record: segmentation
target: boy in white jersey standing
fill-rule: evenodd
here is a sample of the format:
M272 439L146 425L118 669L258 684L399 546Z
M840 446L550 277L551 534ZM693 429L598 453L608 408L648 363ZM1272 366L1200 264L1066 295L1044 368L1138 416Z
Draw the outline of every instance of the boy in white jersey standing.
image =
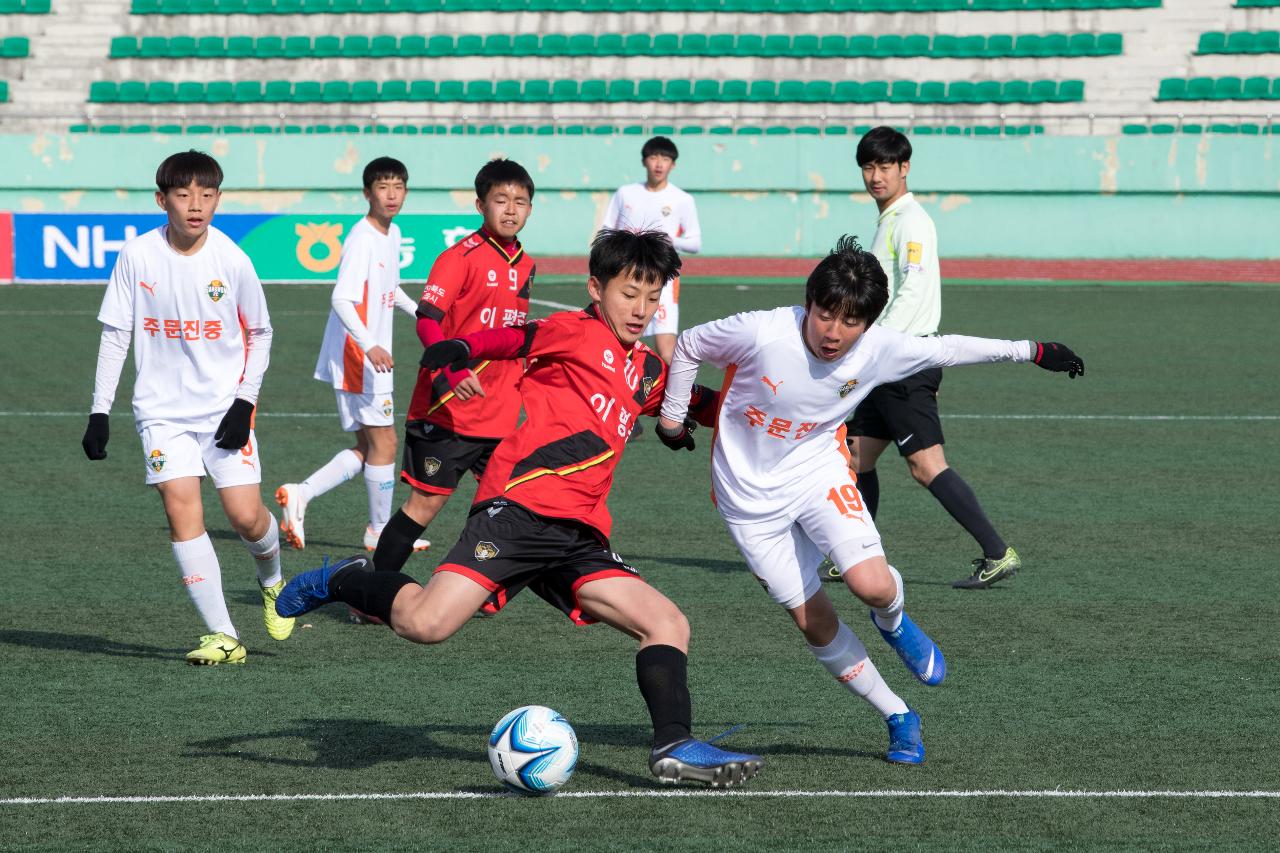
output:
M888 301L887 279L875 257L846 236L808 278L804 305L740 314L685 330L678 341L657 432L668 447L694 447L685 425L691 386L703 360L726 370L712 453L713 492L716 504L749 568L771 597L788 611L817 659L840 683L869 702L886 720L889 732L888 762L918 764L925 759L919 717L885 683L858 637L841 621L821 585L818 569L825 553L831 557L850 591L868 606L877 629L918 679L935 686L945 677L945 659L935 643L905 615L902 576L886 562L880 538L846 461L842 421L877 387L931 367L1001 361L1032 361L1046 369L1083 375L1083 361L1063 345L954 336L915 337L874 324Z
M1021 566L1019 555L998 534L969 485L946 461L937 398L942 376L942 368L929 368L878 388L860 405L847 425L851 467L857 472L859 487L871 516L876 515L880 498L876 461L891 442L896 445L914 479L926 488L977 543L983 555L973 562L973 574L952 584L955 588L984 589L1015 574ZM869 131L860 141L855 154L866 188L880 209L877 228L871 249L888 277L889 301L876 323L904 334L924 336L937 334L941 311L941 286L936 230L929 216L906 188L912 150L906 135L883 125ZM831 566L825 576L830 580L839 580L839 567Z
M189 151L171 155L158 167L156 202L167 213L168 223L127 242L119 254L97 318L103 323L92 408L82 445L90 460L105 459L109 430L108 415L132 337L136 372L132 407L142 442L147 484L157 487L168 520L173 552L185 586L209 631L185 658L192 664L244 663L247 653L231 620L223 596L219 561L204 525L200 480L211 475L229 522L255 560L267 631L273 639L285 640L295 621L277 616L273 602L284 584L280 568L278 526L259 496L260 463L252 416L269 358L272 330L263 289L248 257L227 236L210 224L219 201L223 174L216 160L203 152Z
M394 423L392 332L394 308L414 317L417 305L400 288L400 229L392 220L402 209L407 193L408 170L400 160L382 156L371 161L363 171L364 194L369 204L369 213L354 226L344 240L338 276L331 297L331 308L313 378L333 385L342 430L355 433L355 447L343 450L300 483L285 483L274 494L283 509L280 528L293 548L305 548L304 518L308 503L363 471L368 497L369 519L364 536L365 549L372 551L390 517L395 480L396 433ZM430 543L417 539L415 550L425 550Z
M695 254L701 250L701 233L695 202L690 194L670 183L669 178L679 156L677 146L667 137L657 136L648 140L642 148L642 163L646 171L646 181L624 185L615 192L605 213L601 229L658 230L667 233L678 253ZM645 336L654 335L656 348L662 360L670 364L678 331L678 305L680 282L678 275L663 288L658 310L644 331Z

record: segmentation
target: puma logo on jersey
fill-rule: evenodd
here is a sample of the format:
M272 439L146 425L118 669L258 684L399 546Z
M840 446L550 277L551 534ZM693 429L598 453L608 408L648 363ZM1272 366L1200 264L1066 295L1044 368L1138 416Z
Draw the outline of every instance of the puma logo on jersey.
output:
M154 285L149 285L145 282L139 280L139 287L145 290L149 293L154 297L155 296Z
M785 380L781 380L776 383L772 382L767 376L762 376L761 381L769 387L776 397L778 391L778 387L785 382Z

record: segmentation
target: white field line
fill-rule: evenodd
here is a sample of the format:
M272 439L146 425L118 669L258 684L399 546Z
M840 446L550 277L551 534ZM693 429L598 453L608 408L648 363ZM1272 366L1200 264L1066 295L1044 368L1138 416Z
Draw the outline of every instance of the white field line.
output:
M1280 791L1256 790L1120 790L1100 791L1060 789L1036 790L836 790L814 791L792 790L764 791L756 790L717 791L705 789L668 789L664 790L571 791L556 794L555 799L644 799L720 797L794 799L1206 799L1280 799ZM470 800L519 798L518 794L497 791L491 792L444 791L440 792L293 794L19 797L0 799L0 806L148 804L238 802Z
M1084 415L1068 414L942 414L943 419L988 420L1096 421L1163 422L1201 422L1205 421L1222 422L1242 421L1247 422L1258 421L1263 422L1280 421L1280 415L1133 415L1111 414ZM56 411L0 411L0 417L84 417L86 412ZM259 412L259 416L265 418L334 418L334 412L280 412L267 410ZM128 412L116 412L122 417Z

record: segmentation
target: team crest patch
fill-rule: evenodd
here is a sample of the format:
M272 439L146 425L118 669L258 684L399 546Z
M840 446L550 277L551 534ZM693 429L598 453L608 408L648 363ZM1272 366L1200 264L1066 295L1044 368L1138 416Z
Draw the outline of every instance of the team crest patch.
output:
M474 553L475 559L479 561L484 561L492 559L498 555L499 550L494 543L487 541L481 541L476 545Z
M672 207L668 205L664 205L661 209L661 213L664 218L670 216L672 212Z
M382 411L385 417L391 417L393 413L393 401L389 397L382 402Z
M429 457L423 460L423 466L425 473L428 477L434 476L440 469L442 464L440 459Z
M654 377L646 376L642 379L643 394L646 398L651 394L655 381Z
M226 293L226 286L219 280L215 279L211 280L207 288L207 292L211 300L216 303L220 301Z
M161 472L167 460L166 456L160 449L154 449L151 453L147 461L148 466L156 473Z
M854 390L858 383L858 379L851 379L842 385L838 390L839 397L843 399Z

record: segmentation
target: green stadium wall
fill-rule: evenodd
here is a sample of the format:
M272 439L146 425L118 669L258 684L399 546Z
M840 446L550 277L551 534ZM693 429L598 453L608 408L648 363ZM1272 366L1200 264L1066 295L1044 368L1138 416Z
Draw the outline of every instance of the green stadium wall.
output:
M1275 236L1280 217L1280 171L1271 137L1183 136L1163 137L1030 137L1014 139L917 138L910 185L935 219L944 258L1106 259L1151 258L1264 259L1280 256ZM365 162L384 153L405 160L412 176L407 212L453 214L473 212L472 175L486 159L502 154L528 167L539 189L524 242L536 256L583 256L614 188L641 175L638 137L481 137L408 138L385 136L113 136L79 135L0 135L0 212L154 212L152 175L160 159L192 145L217 155L227 174L222 212L346 216L364 212L359 176ZM702 223L704 254L715 257L800 257L821 255L842 232L871 237L876 215L852 156L857 137L682 137L674 181L695 195Z

